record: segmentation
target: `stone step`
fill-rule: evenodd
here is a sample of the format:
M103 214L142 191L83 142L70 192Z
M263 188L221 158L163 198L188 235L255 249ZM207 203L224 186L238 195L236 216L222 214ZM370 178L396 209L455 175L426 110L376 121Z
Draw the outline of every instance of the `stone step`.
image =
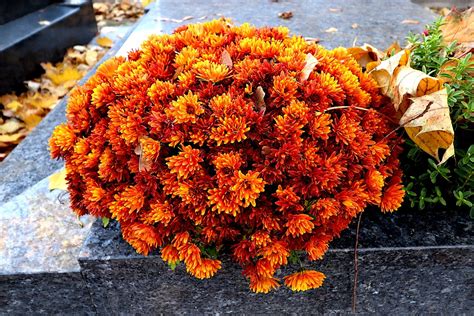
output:
M37 0L33 2L28 0L17 0L15 1L4 1L0 2L0 25L4 24L17 18L43 8L55 2L60 2L60 0Z
M11 91L24 89L24 81L32 78L43 72L40 63L45 61L56 62L63 56L67 48L79 44L86 44L96 35L97 29L91 1L87 0L81 0L70 4L68 1L49 5L8 22L0 26L0 69L0 95Z

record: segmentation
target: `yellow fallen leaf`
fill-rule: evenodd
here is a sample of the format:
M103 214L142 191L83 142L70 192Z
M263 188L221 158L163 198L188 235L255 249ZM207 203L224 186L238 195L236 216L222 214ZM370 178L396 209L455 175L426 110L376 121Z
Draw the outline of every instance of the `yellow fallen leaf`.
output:
M143 7L146 7L155 1L156 0L141 0L141 4L142 2Z
M75 68L69 66L65 66L64 69L60 70L55 69L53 70L46 70L46 77L47 77L56 85L63 85L71 81L76 82L80 79L82 78L82 74Z
M34 108L43 109L50 109L54 108L58 101L57 97L53 95L36 93L35 94L24 99L24 102L34 107Z
M8 143L12 143L16 144L17 143L25 136L25 132L22 131L14 134L12 134L0 135L0 147L2 147L2 143L4 143L3 147L4 146L8 145Z
M4 123L0 125L0 134L10 134L14 133L20 129L24 127L24 124L19 121L15 119L9 119L4 122Z
M0 103L4 105L6 105L11 102L16 100L19 98L16 95L16 94L11 93L13 94L7 94L0 96Z
M110 38L103 36L105 37L100 37L96 39L97 44L105 48L111 48L113 46L113 42Z
M65 167L59 171L60 172L55 173L49 177L49 187L48 185L49 190L56 190L54 189L63 190L67 190L66 171Z
M36 114L32 113L33 114L28 113L21 116L22 120L25 122L26 126L30 129L32 129L41 122L42 118L42 117Z
M305 65L300 75L300 82L303 82L307 80L317 64L318 64L319 61L310 53L309 52L306 56L305 61Z
M454 132L450 117L449 107L447 101L447 93L446 88L433 93L413 98L410 106L405 112L400 120L400 125L404 127L409 137L423 150L435 158L438 162L442 163L454 155ZM439 157L439 149L445 149L442 159Z

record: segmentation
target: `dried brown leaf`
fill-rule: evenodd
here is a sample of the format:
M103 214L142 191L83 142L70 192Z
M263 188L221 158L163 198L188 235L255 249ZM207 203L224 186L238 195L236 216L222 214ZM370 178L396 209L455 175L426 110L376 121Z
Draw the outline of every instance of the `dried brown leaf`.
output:
M433 93L413 98L410 106L403 115L400 121L400 125L404 127L409 137L423 150L435 158L438 162L442 163L454 155L454 131L451 122L446 89L442 89ZM440 159L439 154L441 148L446 150Z
M470 48L474 48L474 8L461 12L454 10L445 18L444 23L440 28L442 32L443 36L443 41L447 44L456 41L461 48L462 49Z
M293 17L293 13L290 11L285 11L287 12L282 12L278 14L279 17L283 19L291 19Z
M306 81L309 77L311 73L314 69L318 63L318 60L310 53L306 54L305 65L300 75L300 82L302 82Z
M411 24L415 25L420 24L420 21L412 19L406 19L402 21L401 24Z
M233 62L229 52L225 49L223 50L221 57L221 63L225 65L229 68L233 68Z
M261 113L264 114L266 109L266 105L264 100L265 94L265 93L262 87L260 86L259 85L256 89L255 93L257 110Z
M331 27L327 29L323 32L330 33L334 33L338 31L338 29L334 27Z

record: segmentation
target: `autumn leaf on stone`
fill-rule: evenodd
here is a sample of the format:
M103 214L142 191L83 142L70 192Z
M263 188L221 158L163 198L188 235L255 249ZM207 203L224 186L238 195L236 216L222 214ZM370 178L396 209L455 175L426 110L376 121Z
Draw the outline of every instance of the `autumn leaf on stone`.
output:
M111 48L113 44L113 42L110 38L103 36L105 37L100 37L96 39L97 44L105 48Z
M64 67L55 67L48 63L45 64L41 64L46 72L45 76L51 80L55 85L59 85L68 86L72 84L71 88L78 80L82 78L83 74L80 73L76 68L65 65Z
M65 167L59 171L53 174L49 177L49 183L48 187L50 191L57 189L60 190L67 190L66 171Z

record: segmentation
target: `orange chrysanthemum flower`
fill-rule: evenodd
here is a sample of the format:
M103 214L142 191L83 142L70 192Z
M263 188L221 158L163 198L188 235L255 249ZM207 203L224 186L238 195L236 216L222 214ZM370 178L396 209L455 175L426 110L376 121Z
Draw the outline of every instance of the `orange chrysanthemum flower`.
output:
M380 206L383 212L392 212L400 207L403 201L405 194L403 187L400 183L400 181L391 183L386 189L385 187L380 204Z
M243 200L243 206L246 207L250 205L256 207L256 200L260 193L264 191L265 181L259 177L259 172L250 171L246 174L243 174L240 170L236 178L236 183L232 186L231 190L236 193L236 194L240 200Z
M290 235L295 237L311 232L314 227L311 216L310 216L306 214L297 214L293 215L290 215L288 220L286 224L285 225L287 228L286 235Z
M278 288L279 286L278 279L277 279L273 277L257 277L255 278L250 280L250 288L253 292L258 293L267 293L274 289Z
M294 273L288 276L285 276L284 279L285 285L294 291L304 291L317 288L321 286L325 278L324 274L320 272L312 270L306 270Z
M176 156L166 158L167 162L167 165L170 169L171 173L175 173L181 178L187 178L196 171L200 169L200 162L202 162L202 158L200 156L200 152L198 149L194 149L190 146L183 146L182 151Z
M312 260L322 259L330 244L367 205L379 206L384 212L400 207L404 194L400 182L398 135L390 132L395 128L385 115L391 106L379 93L376 82L364 72L344 48L329 51L298 36L290 36L287 28L257 28L247 24L235 26L223 19L199 24L181 26L172 34L154 35L126 57L116 57L104 62L86 84L71 91L66 112L67 122L56 128L49 142L52 157L65 159L71 206L78 215L89 214L119 220L124 239L144 256L161 246L161 258L173 267L183 262L189 274L201 279L212 277L221 267L220 252L230 248L234 260L241 264L254 292L265 293L280 286L274 274L296 255ZM285 277L285 285L297 291L317 288L325 277L317 271L304 271Z
M194 276L199 279L202 279L209 278L215 275L215 274L221 267L221 261L217 260L209 259L203 259L199 265L192 271L193 276Z
M208 60L200 61L193 65L193 68L196 73L197 78L214 83L216 83L225 79L229 72L229 69L225 65L214 63Z
M176 101L172 101L169 108L165 109L165 112L177 123L185 123L190 122L195 123L197 118L200 114L204 113L204 109L202 108L197 95L188 92L188 94L179 97Z

